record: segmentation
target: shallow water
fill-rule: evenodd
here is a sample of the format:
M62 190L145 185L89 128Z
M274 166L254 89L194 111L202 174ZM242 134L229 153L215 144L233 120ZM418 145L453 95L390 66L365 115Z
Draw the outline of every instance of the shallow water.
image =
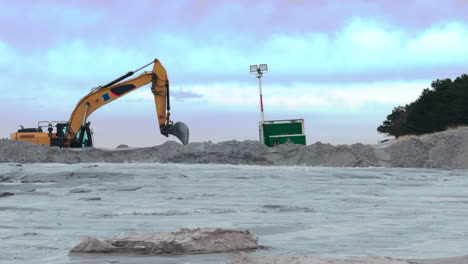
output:
M99 254L68 254L69 250L88 235L104 238L110 238L124 233L169 232L179 227L214 227L246 229L259 236L260 244L273 247L268 251L253 252L248 254L273 256L303 253L319 254L324 257L364 256L370 254L400 258L420 258L449 257L466 255L468 246L468 230L465 223L468 218L468 171L457 171L425 169L280 167L213 165L147 164L26 164L19 166L15 164L0 164L0 193L10 192L16 195L0 198L0 263L226 263L234 254L217 254L182 256L122 256Z

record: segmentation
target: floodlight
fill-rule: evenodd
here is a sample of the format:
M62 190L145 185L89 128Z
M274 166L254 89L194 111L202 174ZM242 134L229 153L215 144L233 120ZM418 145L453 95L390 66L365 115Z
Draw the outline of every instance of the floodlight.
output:
M257 65L251 65L250 68L250 72L257 72Z
M260 71L268 71L267 64L260 64L259 67Z

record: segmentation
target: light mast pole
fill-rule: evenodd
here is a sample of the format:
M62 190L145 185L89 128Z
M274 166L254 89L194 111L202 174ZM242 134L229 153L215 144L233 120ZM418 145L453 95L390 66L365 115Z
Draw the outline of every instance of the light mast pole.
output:
M260 113L259 132L260 140L263 144L264 142L263 134L264 116L263 102L262 89L262 80L263 72L268 71L268 69L267 64L262 64L258 65L251 65L250 67L250 71L251 73L255 73L257 74L256 78L258 78L259 82L259 89L260 109Z
M257 77L259 81L259 89L260 107L260 124L263 124L264 122L264 112L263 105L262 88L262 79L261 79L263 74L260 70L259 68L257 71Z

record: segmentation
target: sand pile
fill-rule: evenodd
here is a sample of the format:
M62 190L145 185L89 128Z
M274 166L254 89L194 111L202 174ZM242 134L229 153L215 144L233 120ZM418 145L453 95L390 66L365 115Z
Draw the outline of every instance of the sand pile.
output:
M318 256L312 256L308 255L302 256L292 256L270 257L260 257L250 256L243 254L229 263L231 264L463 264L468 263L468 256L461 257L445 258L423 259L395 259L387 257L373 256L362 257L358 258L342 259L322 258Z
M231 264L411 264L413 263L403 260L398 260L386 257L370 256L362 258L344 259L339 259L323 258L316 256L293 256L271 257L258 257L243 255L229 263Z
M100 240L93 237L87 237L80 243L71 250L71 252L102 253L131 253L155 255L160 254L192 254L209 253L232 252L248 250L262 249L266 247L259 246L257 237L253 235L247 230L232 230L217 228L206 228L188 229L184 228L170 233L161 233L139 234L124 235L108 240Z
M217 143L206 142L189 144L184 146L174 141L169 141L159 146L142 148L99 149L95 148L79 149L62 149L55 147L46 147L24 142L13 141L4 139L0 141L0 162L15 162L24 163L39 162L80 163L109 162L113 163L130 162L146 162L200 164L237 164L260 165L297 165L343 167L366 167L370 166L397 167L468 169L468 128L459 128L461 129L447 131L421 137L398 141L392 141L381 144L369 145L358 143L350 145L334 145L318 142L307 146L290 144L269 148L257 141L229 141Z

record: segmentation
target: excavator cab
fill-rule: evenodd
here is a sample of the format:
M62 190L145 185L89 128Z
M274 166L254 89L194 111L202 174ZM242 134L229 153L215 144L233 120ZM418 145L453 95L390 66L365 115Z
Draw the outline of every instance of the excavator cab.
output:
M68 124L65 122L61 122L56 124L56 130L57 128L56 135L58 137L65 137L67 132Z
M64 140L66 136L66 133L68 125L66 122L57 122L59 123L55 123L56 131L55 135L51 136L50 139L50 145L53 146L63 147L64 145ZM52 133L51 128L51 127L48 128Z

